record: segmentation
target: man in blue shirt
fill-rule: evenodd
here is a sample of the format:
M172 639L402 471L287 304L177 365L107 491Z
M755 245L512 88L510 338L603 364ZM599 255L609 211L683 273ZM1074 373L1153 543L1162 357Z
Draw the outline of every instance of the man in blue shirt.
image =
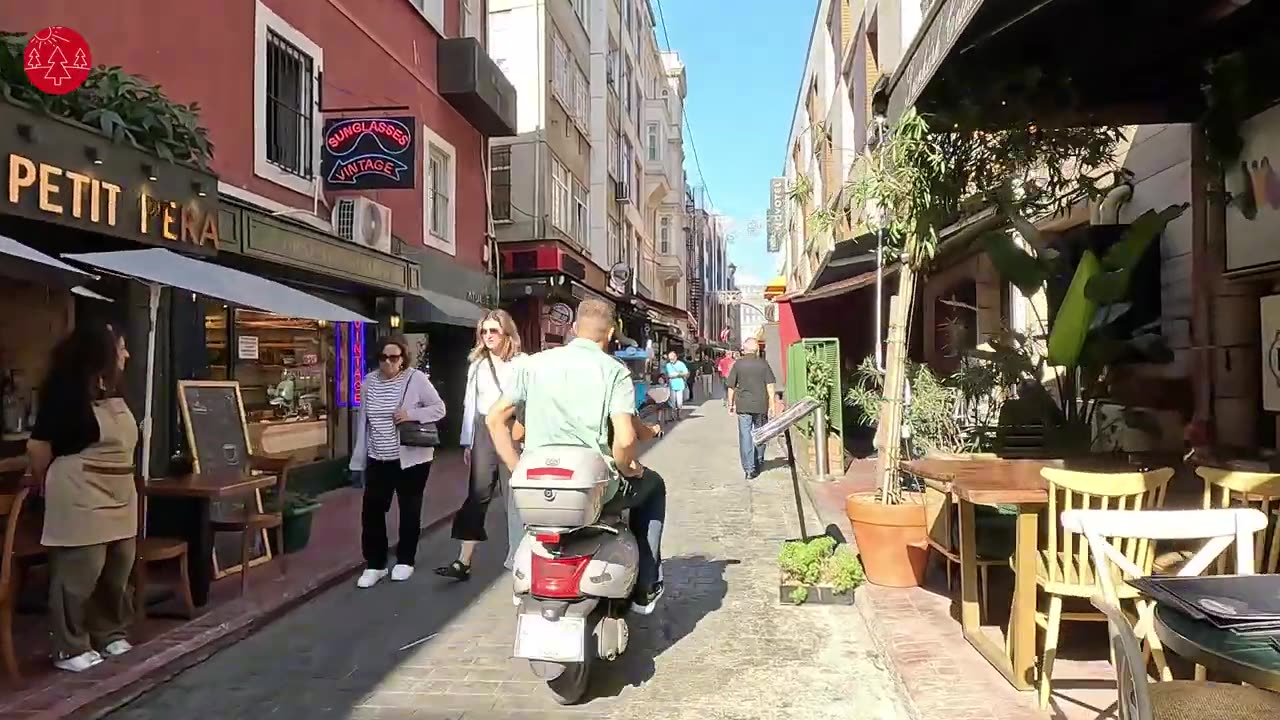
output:
M690 375L689 369L684 362L679 360L678 354L673 350L667 353L667 362L663 367L663 374L667 376L671 392L670 403L673 409L677 421L681 419L681 412L685 402L687 382Z

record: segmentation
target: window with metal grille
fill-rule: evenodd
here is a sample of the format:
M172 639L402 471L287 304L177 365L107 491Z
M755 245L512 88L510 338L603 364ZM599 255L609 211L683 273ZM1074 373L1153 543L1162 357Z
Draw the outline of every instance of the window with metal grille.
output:
M313 178L315 145L314 108L313 96L315 85L312 58L276 33L269 30L267 40L267 84L266 111L267 161L288 172L309 179Z
M431 234L445 241L450 241L449 224L449 156L432 146L429 152L428 175L430 201L429 216L429 230Z
M494 147L491 153L491 202L494 221L511 221L511 147Z

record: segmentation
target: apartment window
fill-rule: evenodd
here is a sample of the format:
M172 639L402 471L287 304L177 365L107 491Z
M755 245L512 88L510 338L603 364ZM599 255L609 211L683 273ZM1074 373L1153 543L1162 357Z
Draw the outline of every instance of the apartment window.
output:
M606 70L607 84L611 91L616 92L617 78L619 62L619 50L615 39L611 34L609 37L609 48L607 58Z
M647 129L648 159L652 162L660 161L660 150L659 127L659 123L649 123Z
M413 5L437 33L444 37L444 0L409 0L410 4Z
M491 204L494 221L511 221L511 147L494 147L491 152Z
M553 74L552 81L554 94L566 110L572 110L569 64L569 53L566 42L556 33L553 38L554 49L553 54Z
M481 40L481 44L484 45L483 39L480 32L480 19L476 9L477 0L459 0L462 18L462 35L465 37L472 37Z
M633 178L633 157L632 146L629 139L624 136L622 139L622 145L620 157L620 162L621 180L630 188Z
M633 85L632 81L633 71L633 66L630 58L624 58L624 62L620 79L623 91L623 109L630 116L633 104Z
M575 63L575 103L574 107L575 117L580 126L585 129L589 125L590 109L589 82L586 76Z
M624 261L624 256L620 236L620 224L618 219L611 217L608 223L608 233L607 237L608 259L611 264Z
M422 131L424 146L424 180L423 184L424 232L424 244L450 254L456 254L456 238L455 227L456 209L453 201L456 197L456 153L454 147L438 135L429 127L424 125Z
M617 132L610 129L610 139L608 145L608 172L611 178L615 180L620 179L619 166L619 156L621 145L620 137Z
M589 227L588 208L588 189L583 185L575 181L573 190L574 196L574 221L575 231L574 235L579 245L584 248L588 248L588 231Z
M584 29L590 32L589 23L589 18L590 0L571 0L575 14L580 21Z
M660 218L659 233L659 249L661 254L666 255L672 254L670 237L671 235L671 219L668 215Z
M323 65L323 53L319 47L260 2L256 5L255 28L255 107L254 119L255 137L255 174L299 193L312 195L318 169L321 127L317 97Z
M571 179L571 175L567 168L558 160L552 157L552 225L569 235L573 237Z
M624 19L624 27L629 30L632 26L632 13L633 9L632 4L632 0L621 0L624 7L623 17Z

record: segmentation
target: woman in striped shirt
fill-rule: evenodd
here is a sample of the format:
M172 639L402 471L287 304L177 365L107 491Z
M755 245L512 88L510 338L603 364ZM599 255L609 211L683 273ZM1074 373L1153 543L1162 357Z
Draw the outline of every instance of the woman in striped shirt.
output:
M362 549L367 568L356 582L361 589L371 587L387 576L388 541L385 517L394 495L398 501L400 519L395 566L389 571L392 581L403 581L412 576L420 533L423 496L435 448L401 445L397 424L407 421L426 423L440 421L446 414L445 404L424 373L414 369L407 342L402 337L392 337L380 342L379 368L365 376L361 390L361 403L355 444L350 464L351 471L365 471L365 487L361 511Z

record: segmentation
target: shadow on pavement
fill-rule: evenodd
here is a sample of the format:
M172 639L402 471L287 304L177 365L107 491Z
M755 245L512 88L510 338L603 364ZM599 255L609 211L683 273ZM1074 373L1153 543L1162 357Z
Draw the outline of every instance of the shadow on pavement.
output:
M597 677L593 681L589 697L600 698L619 695L626 687L639 687L655 675L656 669L655 659L690 634L701 620L721 608L728 591L725 570L726 566L740 564L741 560L712 560L702 555L668 558L663 562L664 583L668 589L653 615L646 617L630 615L630 643L623 656L613 663L602 664Z

